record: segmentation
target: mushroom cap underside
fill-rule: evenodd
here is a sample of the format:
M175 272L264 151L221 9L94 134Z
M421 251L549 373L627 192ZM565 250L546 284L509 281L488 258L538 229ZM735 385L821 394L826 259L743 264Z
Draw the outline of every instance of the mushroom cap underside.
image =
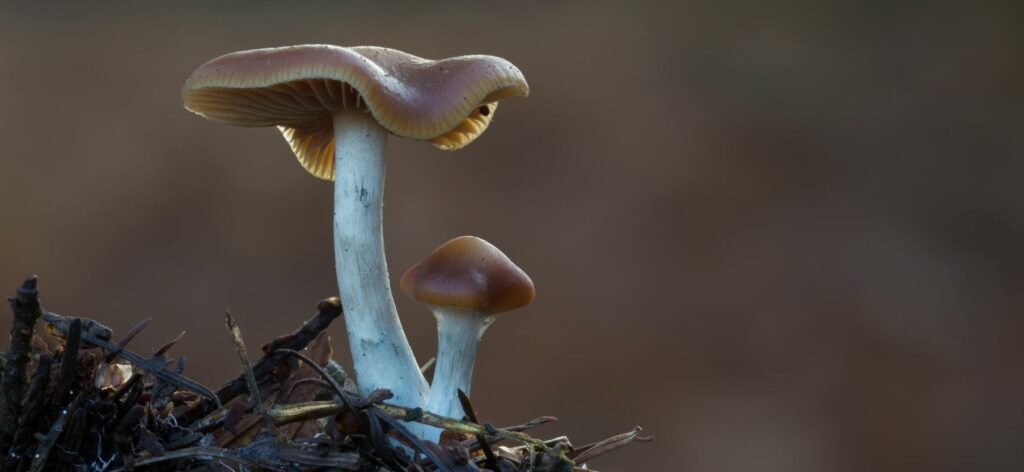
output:
M443 244L425 259L412 267L401 277L400 288L405 294L421 302L437 306L457 307L477 311L489 315L510 311L530 304L535 296L535 288L531 279L500 250L483 239L472 236L460 236Z
M425 59L393 49L369 46L347 48L327 45L303 45L236 52L209 61L195 70L183 87L182 96L185 108L209 119L239 126L278 126L304 167L315 176L330 180L334 177L334 140L332 114L346 110L370 113L389 132L401 137L430 141L441 149L452 150L465 146L486 130L501 99L528 95L528 86L520 70L504 59L492 56L475 55L436 60Z

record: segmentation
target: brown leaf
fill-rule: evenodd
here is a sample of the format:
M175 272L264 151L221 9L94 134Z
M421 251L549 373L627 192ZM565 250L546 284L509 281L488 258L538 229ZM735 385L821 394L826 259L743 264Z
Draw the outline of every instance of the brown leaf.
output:
M238 397L224 406L227 410L227 414L224 420L223 428L229 432L236 435L238 434L237 426L244 412L247 408L247 396Z
M258 412L248 408L249 404L249 395L243 395L230 400L228 408L240 408L233 406L235 402L241 403L239 419L232 424L234 432L222 426L212 432L216 445L223 447L237 447L248 444L258 433L263 419ZM268 408L274 404L273 396L281 389L277 384L271 384L261 389L260 393L264 407Z
M445 430L440 434L439 444L444 445L456 445L467 439L471 438L472 436L458 432L449 430Z

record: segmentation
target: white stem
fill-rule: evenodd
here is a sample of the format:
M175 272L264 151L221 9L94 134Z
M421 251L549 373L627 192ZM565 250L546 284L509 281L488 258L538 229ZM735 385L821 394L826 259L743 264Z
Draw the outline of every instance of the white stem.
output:
M382 221L382 204L385 174L384 163L387 133L370 114L358 111L344 111L334 114L335 155L335 189L334 234L336 268L339 288L357 383L364 394L378 388L389 388L394 395L392 403L413 407L424 406L428 387L415 359L400 322L392 295L384 251Z
M478 312L448 307L431 307L438 321L438 346L437 359L430 391L425 409L439 415L461 419L465 414L457 395L459 388L469 395L471 386L472 375L477 348L482 335L493 319Z

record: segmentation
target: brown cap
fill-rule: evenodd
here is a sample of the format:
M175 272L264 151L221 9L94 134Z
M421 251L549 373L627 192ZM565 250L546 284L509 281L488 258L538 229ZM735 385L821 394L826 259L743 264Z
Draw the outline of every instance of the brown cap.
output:
M408 270L401 279L400 286L404 293L417 300L431 305L459 307L478 311L491 315L513 310L531 304L535 295L535 289L531 279L500 250L483 239L472 236L460 236L441 245L431 255Z
M330 180L334 177L334 143L332 113L347 109L369 111L387 131L401 137L430 141L441 149L452 150L465 146L485 130L493 117L498 101L507 97L528 95L528 86L520 70L506 60L494 56L475 55L436 60L425 59L396 50L373 46L343 47L327 45L301 45L236 52L212 60L198 67L186 82L182 94L185 108L209 119L239 126L278 126L303 166L315 176Z

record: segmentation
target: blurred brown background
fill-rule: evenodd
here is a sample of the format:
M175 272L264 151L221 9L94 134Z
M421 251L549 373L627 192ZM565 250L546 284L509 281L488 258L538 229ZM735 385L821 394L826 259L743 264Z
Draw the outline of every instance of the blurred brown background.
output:
M1024 199L1019 182L1024 172L1024 33L1020 3L780 2L622 3L586 2L420 4L327 2L3 4L0 19L0 289L7 294L28 274L40 274L45 305L51 310L100 318L122 333L144 316L157 319L133 345L144 352L187 330L174 352L191 359L186 372L215 386L239 370L221 319L230 306L252 345L294 329L334 287L330 236L331 186L305 174L276 130L233 128L204 120L181 109L178 91L194 66L235 50L303 43L386 45L431 58L483 52L509 58L526 73L533 95L504 102L490 131L465 150L448 154L423 143L391 139L384 229L393 279L443 241L461 234L478 234L502 248L535 279L537 303L502 319L488 332L478 360L474 398L484 417L502 425L549 413L563 420L542 433L564 432L583 444L642 424L658 441L636 445L593 462L595 469L712 471L1019 470L1024 466L1024 393L1021 291L1024 287ZM425 310L400 296L399 309L421 361L434 354L434 323ZM334 328L337 357L347 364L341 326Z

